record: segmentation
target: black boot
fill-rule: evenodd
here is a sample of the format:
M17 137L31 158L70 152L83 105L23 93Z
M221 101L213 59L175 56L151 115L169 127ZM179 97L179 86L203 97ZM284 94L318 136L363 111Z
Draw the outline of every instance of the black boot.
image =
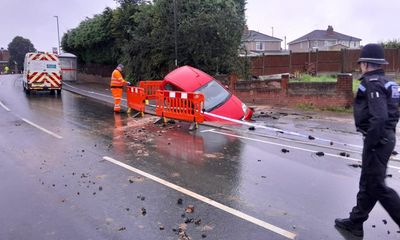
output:
M364 233L363 232L363 225L359 223L355 223L349 219L348 218L346 219L335 219L335 226L336 226L341 229L345 230L349 232L355 236L359 237L363 237Z

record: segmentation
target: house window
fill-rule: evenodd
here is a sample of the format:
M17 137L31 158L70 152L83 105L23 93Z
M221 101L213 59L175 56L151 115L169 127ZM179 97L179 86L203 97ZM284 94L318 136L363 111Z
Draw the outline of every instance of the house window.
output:
M262 51L263 49L264 51L264 46L263 42L256 42L256 50Z

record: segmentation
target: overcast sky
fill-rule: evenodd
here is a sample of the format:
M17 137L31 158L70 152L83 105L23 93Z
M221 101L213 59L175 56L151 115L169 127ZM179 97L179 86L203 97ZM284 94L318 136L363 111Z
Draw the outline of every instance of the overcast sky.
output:
M249 29L256 30L271 36L273 27L273 36L284 40L285 35L288 43L316 29L326 30L328 25L332 25L335 31L362 39L362 44L396 39L400 39L400 0L383 0L379 1L363 0L337 0L333 1L315 0L248 0L246 16ZM12 39L18 35L31 40L37 50L48 51L57 46L57 27L55 15L59 16L60 36L69 29L74 28L85 18L101 12L107 6L115 9L116 3L112 0L1 0L0 11L0 47L7 48ZM286 48L282 42L282 48Z

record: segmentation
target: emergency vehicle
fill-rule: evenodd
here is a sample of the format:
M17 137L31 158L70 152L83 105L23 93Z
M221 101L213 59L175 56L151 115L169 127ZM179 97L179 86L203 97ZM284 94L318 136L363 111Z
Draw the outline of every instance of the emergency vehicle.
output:
M48 53L37 52L35 53L26 53L24 62L23 87L25 92L29 94L31 90L50 90L50 94L55 94L56 90L58 95L61 93L62 85L62 77L60 64L58 56L56 54Z

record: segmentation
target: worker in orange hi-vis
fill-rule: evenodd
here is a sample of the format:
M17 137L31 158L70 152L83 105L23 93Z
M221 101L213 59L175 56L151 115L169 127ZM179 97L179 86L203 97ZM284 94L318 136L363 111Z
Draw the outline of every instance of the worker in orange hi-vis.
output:
M121 64L119 64L116 69L112 73L110 86L112 94L114 98L114 112L120 112L121 110L121 100L123 92L123 86L126 85L130 85L130 83L123 78L122 73L124 66Z

